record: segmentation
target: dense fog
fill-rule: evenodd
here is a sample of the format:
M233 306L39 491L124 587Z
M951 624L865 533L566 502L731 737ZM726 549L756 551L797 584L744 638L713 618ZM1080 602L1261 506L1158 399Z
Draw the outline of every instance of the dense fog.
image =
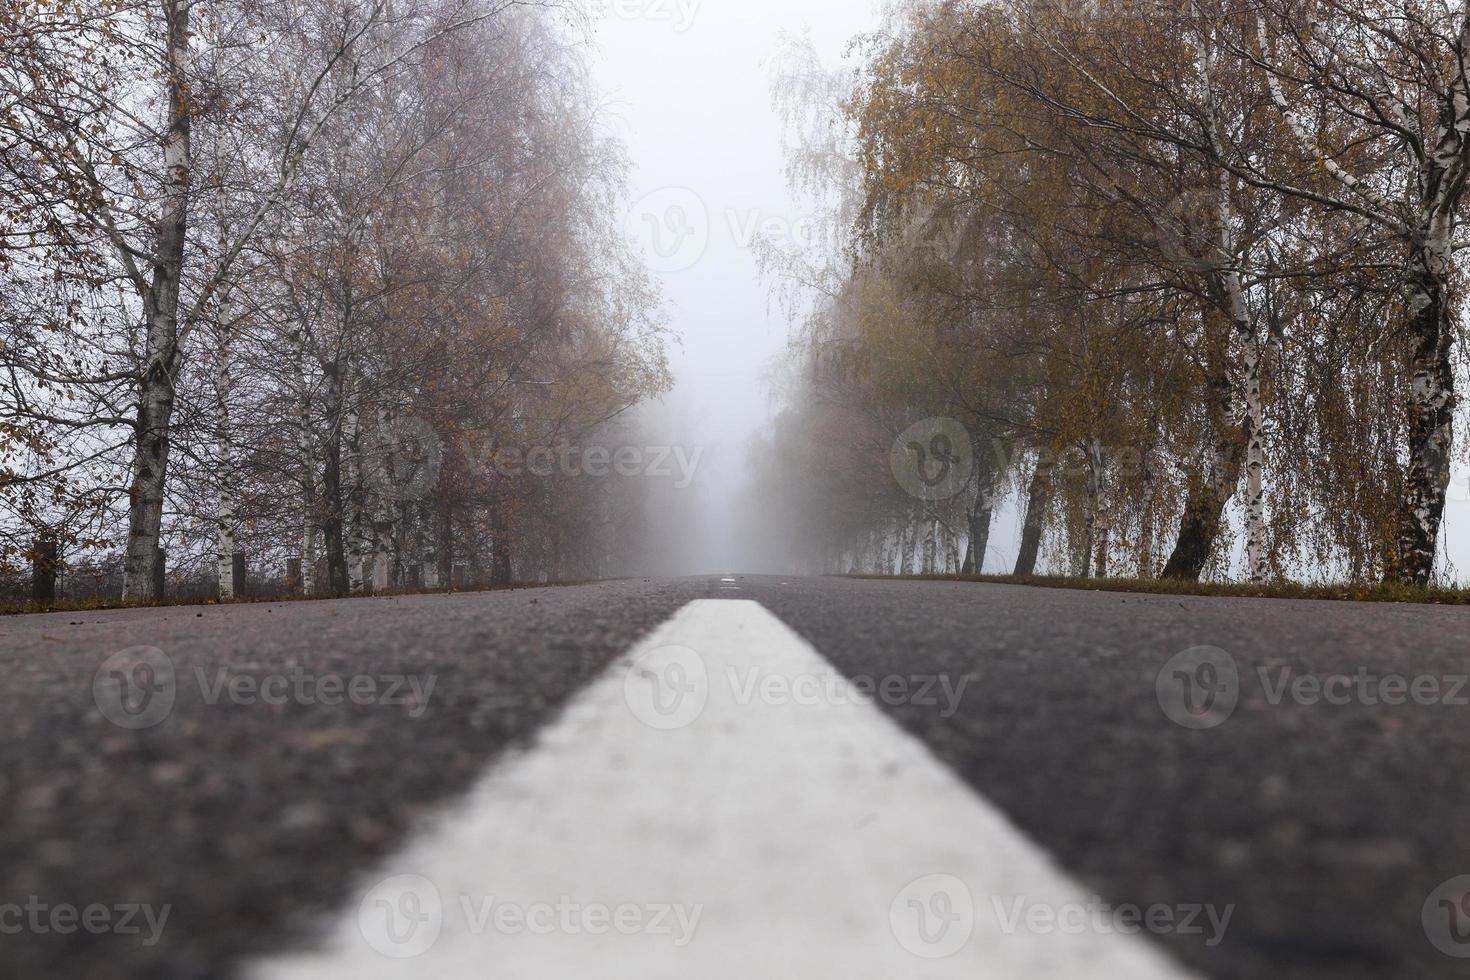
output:
M490 0L337 1L323 6L65 1L3 8L0 189L0 569L8 595L55 574L73 597L341 593L729 571L1044 574L1246 580L1456 581L1470 545L1457 528L1470 507L1460 416L1465 131L1457 12L1417 0L1330 0L1310 33L1292 4L917 0L871 8L832 1L604 0L523 5Z

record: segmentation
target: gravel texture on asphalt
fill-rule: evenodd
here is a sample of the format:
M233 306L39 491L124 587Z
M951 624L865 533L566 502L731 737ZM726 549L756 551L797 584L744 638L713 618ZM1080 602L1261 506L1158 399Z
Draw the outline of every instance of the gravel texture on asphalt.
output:
M43 923L0 938L0 976L25 980L197 980L225 976L235 959L301 941L347 896L357 877L438 804L466 787L497 753L528 738L573 691L689 600L709 594L703 583L629 583L480 594L60 614L0 619L0 901ZM94 675L115 654L138 647L161 650L173 672L174 707L156 727L131 731L108 721L93 693ZM107 934L54 932L52 909L146 904L157 919L170 907L158 942L141 914L125 926L122 913L111 910ZM103 676L103 699L111 707L111 667L130 664L113 659ZM164 682L157 671L138 676L138 690ZM410 685L396 678L418 678L421 703L415 703ZM154 711L139 695L129 705Z
M1465 937L1448 918L1470 887L1435 890L1470 871L1470 709L1469 609L1092 593L980 584L746 577L616 583L507 593L60 614L0 620L0 978L201 980L225 976L237 960L307 943L366 871L507 749L526 743L572 693L688 601L709 597L759 600L853 679L904 679L879 705L1111 904L1235 907L1224 941L1210 948L1201 935L1166 935L1160 940L1184 961L1217 980L1386 980L1465 977L1470 966L1435 949ZM1172 684L1172 657L1200 645L1220 649L1238 668L1238 705L1219 727L1192 731L1172 722L1160 702L1159 674ZM170 915L156 944L139 934L6 930L5 907L30 904L77 906L145 905ZM1367 704L1360 681L1343 705L1275 692L1280 681L1336 675L1436 684L1431 704ZM136 692L167 680L175 703L156 726L135 731L112 722L121 674ZM260 682L290 684L283 704L264 703ZM376 686L359 705L346 696L353 677ZM980 909L1023 897L975 896ZM147 721L158 702L128 702Z
M1236 906L1224 943L1208 949L1203 937L1170 935L1162 940L1185 962L1220 980L1412 980L1467 977L1470 965L1439 952L1428 934L1470 956L1470 933L1450 933L1449 908L1424 906L1442 884L1470 872L1470 687L1470 608L1091 593L981 584L749 578L741 582L746 597L759 599L851 677L948 676L952 688L969 678L957 711L947 718L945 704L891 703L886 709L1069 869L1111 903ZM1225 723L1205 731L1182 728L1166 715L1155 683L1171 657L1198 646L1219 647L1239 665L1239 704ZM1419 682L1423 704L1370 704L1359 689L1399 698L1395 685L1355 682L1344 705L1314 694L1312 678L1368 676ZM1277 695L1283 678L1306 678L1303 696ZM1469 900L1458 911L1457 929L1470 928ZM1435 896L1460 905L1462 887Z

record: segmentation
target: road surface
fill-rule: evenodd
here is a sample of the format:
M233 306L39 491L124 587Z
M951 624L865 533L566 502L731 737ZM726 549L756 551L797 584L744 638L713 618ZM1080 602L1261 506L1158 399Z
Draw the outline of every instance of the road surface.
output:
M607 978L1079 978L1445 978L1470 976L1469 609L1089 593L974 584L726 576L478 594L0 618L0 978Z

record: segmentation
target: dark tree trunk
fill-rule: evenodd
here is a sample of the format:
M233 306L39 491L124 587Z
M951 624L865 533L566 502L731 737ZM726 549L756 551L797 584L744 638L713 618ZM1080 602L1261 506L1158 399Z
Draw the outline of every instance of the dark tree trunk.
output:
M512 584L511 536L508 522L502 507L498 503L492 513L491 585L496 588L506 588Z
M993 520L993 506L974 507L969 516L970 541L963 567L963 575L977 575L982 573L984 566L984 557L988 550L988 541Z
M34 543L32 559L33 565L33 584L32 597L37 604L52 604L56 599L56 588L57 574L60 567L58 542L53 538L41 538Z
M1020 547L1015 572L1017 577L1027 577L1035 575L1039 557L1039 552L1049 501L1049 468L1043 460L1038 464L1027 491L1027 507L1023 523Z
M968 512L969 536L969 545L961 574L978 575L983 571L994 512L995 490L1000 452L998 442L977 439L973 445L977 479L977 494Z
M1219 532L1222 508L1213 489L1201 487L1191 492L1187 501L1179 535L1175 548L1162 573L1163 578L1198 582L1209 559Z
M1245 434L1241 428L1230 423L1233 395L1227 378L1216 376L1213 381L1219 412L1216 418L1217 438L1206 475L1189 491L1176 545L1162 573L1162 578L1189 581L1199 581L1213 553L1223 522L1223 515L1238 486L1245 449Z
M438 508L436 534L438 542L437 549L437 564L439 581L442 588L451 588L458 584L453 581L454 559L455 555L454 548L453 522L454 514L453 505L445 500Z
M341 436L338 428L327 441L323 474L324 515L323 526L324 543L326 552L328 588L333 595L347 595L351 588L346 555L344 529L344 504L341 475Z

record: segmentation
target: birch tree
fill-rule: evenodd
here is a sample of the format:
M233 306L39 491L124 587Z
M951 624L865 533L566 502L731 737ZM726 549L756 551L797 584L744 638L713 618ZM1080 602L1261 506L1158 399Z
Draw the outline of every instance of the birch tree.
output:
M1402 379L1408 439L1392 579L1424 586L1434 576L1452 456L1457 395L1453 359L1462 294L1455 260L1463 218L1467 168L1470 164L1470 13L1465 4L1423 0L1324 0L1307 4L1268 2L1258 7L1251 34L1238 43L1238 57L1266 78L1274 105L1300 151L1319 168L1316 180L1304 180L1266 159L1242 161L1234 165L1241 177L1263 188L1349 215L1391 241L1398 252L1401 296L1400 330L1407 347Z
M129 600L151 599L165 499L177 386L204 314L228 282L232 268L289 190L327 121L361 92L381 83L434 36L495 15L505 3L396 7L382 0L352 0L311 11L274 10L163 0L157 4L120 2L92 11L22 7L19 30L67 37L84 57L132 83L110 89L68 84L55 76L32 91L26 113L6 116L7 137L35 149L38 164L24 174L27 194L45 199L51 186L67 189L70 220L82 223L109 245L139 322L133 356L136 397L133 417L124 593ZM215 250L208 229L199 227L213 178L195 153L196 129L227 124L232 98L251 98L254 93L233 87L262 65L292 69L303 82L282 100L285 138L270 146L269 158L252 160L256 181L239 190L245 216ZM202 37L237 50L248 44L258 57L229 62L201 49Z

